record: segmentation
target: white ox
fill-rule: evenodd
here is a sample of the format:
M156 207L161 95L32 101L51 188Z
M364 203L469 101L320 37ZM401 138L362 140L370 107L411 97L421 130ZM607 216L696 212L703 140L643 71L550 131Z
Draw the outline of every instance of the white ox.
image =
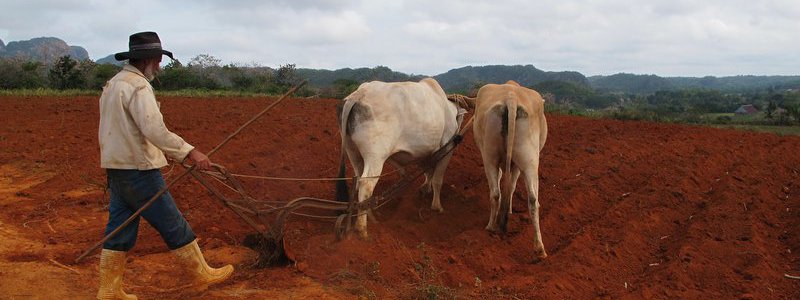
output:
M539 156L547 138L547 127L544 111L544 100L538 92L522 87L514 81L510 81L505 84L488 84L480 88L477 96L473 129L475 141L480 150L490 190L490 202L491 210L487 230L496 231L498 222L502 233L506 231L512 198L520 173L524 174L527 189L529 214L535 230L534 241L534 250L539 259L547 256L543 245L539 225L539 189L538 178Z
M449 141L458 131L463 118L462 110L447 99L445 93L436 80L428 77L418 82L404 82L388 83L376 81L361 84L357 90L345 98L340 117L340 128L342 140L342 149L346 152L357 177L357 200L360 204L371 196L381 174L384 164L387 160L397 166L405 165L429 156ZM422 190L433 192L432 209L441 212L440 193L444 172L451 157L452 152L438 162L432 170L425 173L426 179ZM365 210L360 210L355 225L357 231L362 238L367 238L367 218ZM337 185L337 200L345 201L349 198L346 189L346 183L340 181ZM344 177L344 152L340 166L340 177Z

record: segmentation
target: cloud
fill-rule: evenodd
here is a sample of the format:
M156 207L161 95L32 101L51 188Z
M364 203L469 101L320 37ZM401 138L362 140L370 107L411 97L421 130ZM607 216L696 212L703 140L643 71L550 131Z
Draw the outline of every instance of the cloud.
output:
M544 70L574 70L589 75L623 72L666 75L797 74L800 64L793 56L800 51L800 41L794 32L800 25L800 2L785 0L764 1L724 0L693 1L689 0L617 1L574 0L536 1L445 0L441 1L407 0L379 1L352 0L198 1L67 1L3 1L0 10L14 12L12 17L0 18L0 37L6 42L42 36L58 36L72 45L84 46L94 59L126 49L128 34L143 30L157 30L166 46L184 60L198 54L210 54L228 63L257 63L268 66L295 63L300 67L321 67L330 68L387 66L401 72L433 75L466 65L497 64L532 64Z
M201 0L194 2L212 10L233 11L241 11L245 10L254 11L266 9L280 11L286 10L301 11L307 10L330 11L337 11L344 10L358 3L358 1L350 0L275 0L271 1L255 0L235 0L231 1L217 0Z
M456 44L473 44L485 40L492 33L487 30L489 27L484 23L479 20L468 20L451 23L447 22L430 20L424 20L410 23L404 26L405 33L415 40L422 42L433 43L439 46L444 46Z
M342 11L331 15L321 14L314 12L296 16L292 21L288 20L284 23L278 26L277 36L283 40L294 42L304 45L315 46L337 44L352 42L365 37L371 30L366 23L365 19L359 14L353 11Z

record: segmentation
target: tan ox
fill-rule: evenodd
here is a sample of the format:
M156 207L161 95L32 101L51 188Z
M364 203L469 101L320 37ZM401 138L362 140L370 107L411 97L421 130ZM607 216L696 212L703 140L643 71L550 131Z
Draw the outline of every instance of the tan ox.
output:
M388 161L396 165L404 165L412 163L429 156L445 144L456 134L463 119L463 110L448 100L441 86L433 78L426 78L418 82L404 82L388 83L376 81L361 84L357 90L345 98L340 118L340 126L343 150L347 155L358 178L356 186L358 191L357 202L362 202L370 198L381 174L384 163ZM423 186L424 191L433 191L432 209L441 212L440 193L444 173L453 152L451 152L438 162L433 169L425 174L426 180ZM364 210L359 210L355 228L363 239L367 237L367 217ZM337 183L337 200L344 201L349 198L344 181ZM339 177L344 177L344 159L341 160Z
M544 111L544 100L538 92L521 86L512 80L503 85L487 84L480 89L477 95L473 130L476 143L480 150L490 190L490 200L491 212L486 230L496 231L498 222L502 232L506 232L513 194L520 174L524 174L528 197L528 208L535 232L534 241L534 252L540 259L547 256L542 241L539 225L538 177L539 157L547 136L547 127Z

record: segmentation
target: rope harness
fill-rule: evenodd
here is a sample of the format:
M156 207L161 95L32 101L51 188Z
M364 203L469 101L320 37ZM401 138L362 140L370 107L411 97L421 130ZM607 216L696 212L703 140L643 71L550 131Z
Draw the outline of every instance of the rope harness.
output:
M280 239L283 234L283 227L289 215L293 215L326 220L335 220L334 228L338 240L342 238L350 231L352 219L360 215L360 210L369 212L385 205L408 186L423 174L432 170L439 161L452 152L463 139L463 134L474 118L470 118L466 124L445 144L430 155L414 162L421 167L415 172L406 174L396 183L379 195L374 195L361 202L353 201L343 202L311 197L299 197L285 203L281 202L257 200L250 196L237 178L250 178L266 180L311 181L324 181L347 180L354 179L356 183L361 178L375 178L384 177L399 171L399 169L377 176L364 177L326 178L300 178L245 175L231 173L221 165L213 164L212 169L203 171L191 170L191 174L216 197L243 219L254 229L266 237L268 229L272 238ZM236 194L236 197L227 197L211 184L200 174L206 175ZM311 208L341 212L338 216L304 213L295 211L302 208ZM266 216L277 212L277 218L271 223Z

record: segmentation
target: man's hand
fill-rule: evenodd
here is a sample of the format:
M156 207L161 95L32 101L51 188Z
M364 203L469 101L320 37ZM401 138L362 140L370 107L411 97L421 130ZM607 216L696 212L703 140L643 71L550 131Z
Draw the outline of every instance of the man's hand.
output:
M194 149L189 152L188 157L188 158L192 160L197 169L204 170L208 170L211 166L211 162L209 158L203 153L195 149Z

